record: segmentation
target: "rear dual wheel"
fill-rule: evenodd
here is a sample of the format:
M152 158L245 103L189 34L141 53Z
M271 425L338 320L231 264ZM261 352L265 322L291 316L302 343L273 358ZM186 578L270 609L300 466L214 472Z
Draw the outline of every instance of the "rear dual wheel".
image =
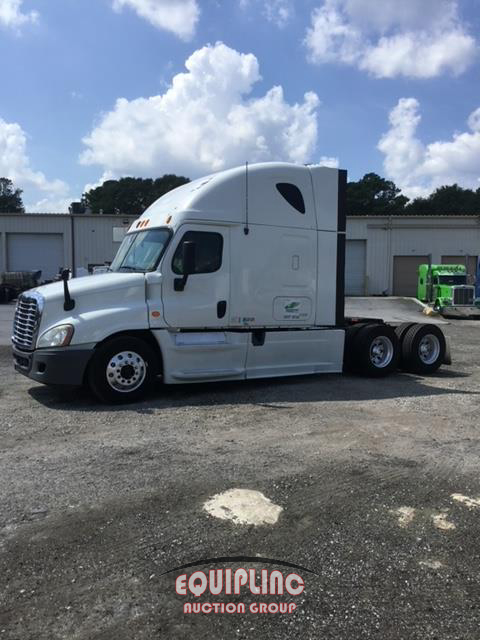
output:
M346 333L345 350L345 370L354 372L371 377L383 377L393 372L398 368L410 373L427 374L435 372L445 360L446 342L442 331L437 325L429 324L404 323L395 329L385 324L359 324L348 328Z
M345 363L348 370L371 377L385 377L397 369L400 354L398 339L393 328L384 324L364 324L351 327L347 330L345 351L346 355Z
M438 326L431 324L413 324L404 331L400 340L401 348L401 361L400 365L403 370L411 373L424 374L429 374L435 372L445 360L446 344L445 336L442 331Z

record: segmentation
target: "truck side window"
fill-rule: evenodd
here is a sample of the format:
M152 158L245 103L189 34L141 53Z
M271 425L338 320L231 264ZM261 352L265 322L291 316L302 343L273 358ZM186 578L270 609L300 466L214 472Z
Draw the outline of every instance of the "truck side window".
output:
M195 273L211 273L220 269L222 263L223 243L223 238L221 234L212 232L206 232L188 231L183 236L176 250L172 260L172 269L175 274L183 275L182 252L182 246L184 242L189 241L195 242L196 246L196 264Z
M288 203L299 212L302 214L305 214L305 205L303 196L299 188L295 185L291 183L277 183L276 187L279 192Z

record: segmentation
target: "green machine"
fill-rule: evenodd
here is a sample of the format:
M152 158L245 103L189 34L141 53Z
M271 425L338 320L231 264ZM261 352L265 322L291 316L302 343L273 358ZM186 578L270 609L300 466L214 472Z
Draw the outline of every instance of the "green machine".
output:
M417 296L419 300L432 306L437 311L445 315L473 316L480 315L480 300L475 300L475 286L467 284L467 271L465 266L460 264L421 264L418 269L418 289Z

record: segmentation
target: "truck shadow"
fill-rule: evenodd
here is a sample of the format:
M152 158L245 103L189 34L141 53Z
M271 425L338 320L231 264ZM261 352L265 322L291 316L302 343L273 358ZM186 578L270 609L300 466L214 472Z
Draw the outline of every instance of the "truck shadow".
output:
M95 400L87 389L67 389L38 386L30 388L28 392L33 399L51 409L85 412L107 412L134 411L140 414L150 414L163 408L174 408L245 404L263 406L279 410L288 409L289 403L316 402L351 402L448 395L480 395L480 392L436 386L437 382L470 377L468 373L451 370L443 370L427 378L401 373L379 380L348 375L337 375L329 374L253 380L163 386L157 383L142 402L119 405L102 405Z

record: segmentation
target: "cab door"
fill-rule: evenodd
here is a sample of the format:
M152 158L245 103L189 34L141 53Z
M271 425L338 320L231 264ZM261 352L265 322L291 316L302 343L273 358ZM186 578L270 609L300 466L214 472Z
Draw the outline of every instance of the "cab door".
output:
M162 271L162 296L164 317L166 324L176 329L191 328L207 329L227 326L230 300L230 241L229 228L219 225L204 225L186 224L179 228L165 256ZM184 242L195 242L195 270L187 279L181 291L174 282L183 278L182 252Z

